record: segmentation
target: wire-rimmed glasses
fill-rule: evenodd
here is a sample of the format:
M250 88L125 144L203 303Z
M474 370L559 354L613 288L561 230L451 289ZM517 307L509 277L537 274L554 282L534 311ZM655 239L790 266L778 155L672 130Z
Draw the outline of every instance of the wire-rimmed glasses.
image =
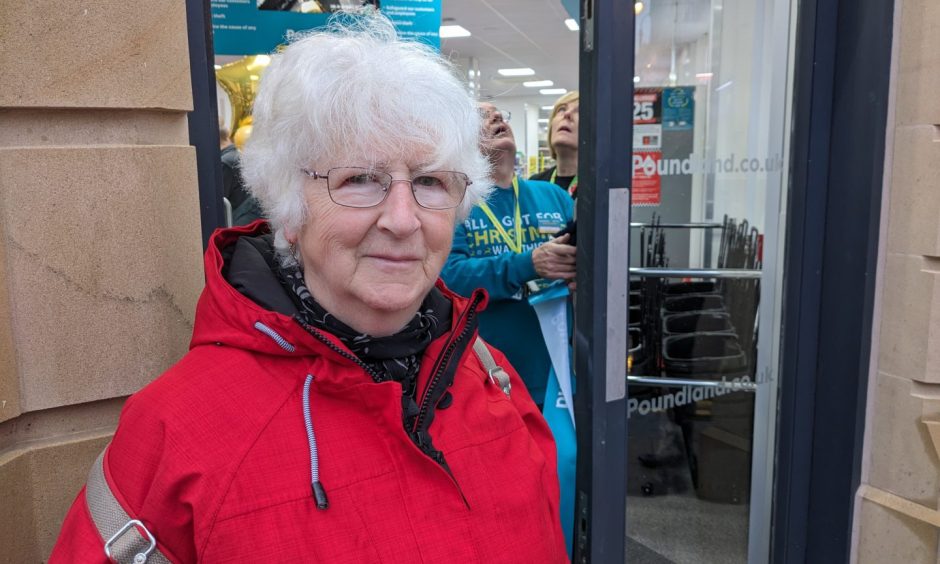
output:
M482 108L478 108L480 115L483 120L489 120L494 114L498 114L502 122L509 122L511 118L511 112L507 110L503 110L498 108L494 108L490 109L480 107Z
M362 167L335 167L329 169L324 173L304 168L302 172L313 179L326 179L329 196L334 203L342 206L356 208L367 208L377 206L384 201L393 182L408 182L416 202L422 207L433 210L443 210L455 208L462 202L468 186L471 182L466 174L453 171L432 171L415 173L410 180L399 179L395 181L389 173Z

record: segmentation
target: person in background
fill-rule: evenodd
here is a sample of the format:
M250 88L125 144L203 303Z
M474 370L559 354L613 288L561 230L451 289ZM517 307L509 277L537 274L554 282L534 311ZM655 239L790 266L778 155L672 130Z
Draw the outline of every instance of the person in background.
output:
M172 562L462 562L567 562L559 517L559 489L552 435L518 376L502 354L477 338L477 321L488 300L481 290L459 297L439 280L455 227L489 191L488 164L479 151L480 116L452 66L425 44L401 41L388 18L373 16L335 21L329 29L307 34L271 57L254 106L254 129L241 160L245 181L270 214L270 223L215 231L206 254L206 287L198 303L190 349L180 362L127 401L116 432L101 461L104 477L129 516L141 522L122 533L143 549L143 527L155 537L157 549ZM87 488L80 493L65 520L50 562L108 562L102 547L113 531L102 531L91 516L100 498L87 499Z
M563 95L555 102L549 122L548 143L551 156L556 162L555 166L546 169L530 177L534 180L545 180L558 185L567 190L572 197L576 197L578 181L577 177L578 169L579 91L572 91Z
M468 296L477 288L486 289L491 302L480 318L480 333L489 342L504 352L523 379L532 397L542 405L551 362L534 309L527 300L530 291L538 291L545 281L561 280L574 284L576 248L568 244L570 235L553 238L573 217L573 200L558 186L545 182L520 179L513 173L516 147L512 129L499 110L492 103L480 103L479 108L484 119L481 146L492 165L492 181L496 188L488 201L477 206L464 221L457 224L452 249L441 276L455 292Z
M220 126L220 140L223 189L223 197L227 199L231 206L233 225L246 225L262 217L263 213L257 200L251 196L244 183L240 169L240 155L228 129Z

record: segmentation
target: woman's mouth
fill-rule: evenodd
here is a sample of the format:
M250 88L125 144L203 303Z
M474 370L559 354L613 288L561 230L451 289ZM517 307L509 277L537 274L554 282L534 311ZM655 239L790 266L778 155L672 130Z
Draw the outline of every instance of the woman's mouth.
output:
M382 254L380 255L369 255L374 259L395 263L402 263L411 262L419 260L419 258L415 256L411 255L388 255Z

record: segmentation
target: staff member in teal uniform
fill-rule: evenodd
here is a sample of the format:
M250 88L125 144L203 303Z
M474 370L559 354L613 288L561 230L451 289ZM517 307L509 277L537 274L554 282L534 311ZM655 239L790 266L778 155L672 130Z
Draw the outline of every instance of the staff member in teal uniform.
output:
M556 161L556 165L532 176L532 180L546 180L567 190L572 197L576 197L578 182L577 174L578 170L579 91L572 91L563 95L555 102L549 122L548 143L551 156Z
M479 107L484 119L481 148L490 160L495 189L488 201L474 208L467 219L456 226L452 249L441 276L451 290L467 295L477 288L484 288L490 295L490 304L480 316L480 335L504 352L523 379L530 393L537 403L543 404L547 379L551 363L536 314L527 299L529 293L548 281L563 280L573 287L576 269L575 247L567 244L570 236L554 237L573 217L573 202L566 192L557 186L546 182L520 179L514 175L515 141L511 127L494 104L481 103Z

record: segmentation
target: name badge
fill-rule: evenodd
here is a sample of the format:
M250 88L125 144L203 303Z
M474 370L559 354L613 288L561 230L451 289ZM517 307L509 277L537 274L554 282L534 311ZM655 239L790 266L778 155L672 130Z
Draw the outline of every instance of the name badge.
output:
M540 218L538 221L538 233L545 235L554 235L563 229L563 222L549 218Z

